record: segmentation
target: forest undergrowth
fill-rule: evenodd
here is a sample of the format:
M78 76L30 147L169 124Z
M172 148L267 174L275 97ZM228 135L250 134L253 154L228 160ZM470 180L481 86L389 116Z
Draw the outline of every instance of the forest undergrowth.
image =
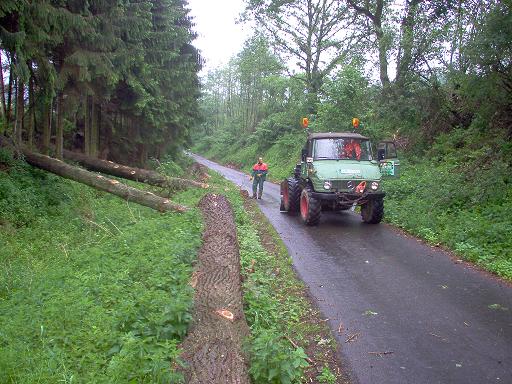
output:
M0 382L46 382L82 383L173 382L180 378L170 370L170 363L178 361L178 344L188 330L193 293L188 283L196 253L201 241L202 222L199 212L194 209L184 214L162 214L79 184L32 168L23 162L14 160L4 150L0 163L4 169L0 174ZM177 195L176 199L185 204L193 204L198 197L188 191Z

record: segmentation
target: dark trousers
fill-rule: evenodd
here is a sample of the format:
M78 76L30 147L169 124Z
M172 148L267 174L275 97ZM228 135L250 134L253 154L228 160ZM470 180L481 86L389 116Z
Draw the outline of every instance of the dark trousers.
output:
M253 186L252 184L253 191L253 195L256 196L258 188L259 186L259 196L261 197L263 190L264 178L262 177L257 177L255 176L253 180Z

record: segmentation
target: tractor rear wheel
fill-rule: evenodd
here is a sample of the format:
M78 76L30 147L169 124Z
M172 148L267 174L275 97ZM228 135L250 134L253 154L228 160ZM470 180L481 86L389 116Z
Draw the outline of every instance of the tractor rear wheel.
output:
M288 178L285 182L286 183L283 189L282 200L282 206L284 210L291 213L295 213L299 211L300 189L299 183L296 179L292 178Z
M381 222L383 218L384 214L384 203L382 198L370 200L361 206L361 215L362 219L365 223L372 224L376 224Z
M317 225L320 219L321 213L321 206L320 201L312 197L312 192L311 188L307 187L302 190L300 197L300 212L302 221L307 225Z

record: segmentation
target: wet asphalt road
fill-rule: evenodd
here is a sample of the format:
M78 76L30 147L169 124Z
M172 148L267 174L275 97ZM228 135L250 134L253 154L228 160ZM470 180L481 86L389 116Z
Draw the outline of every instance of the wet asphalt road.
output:
M446 253L405 236L387 225L364 225L359 216L351 212L323 214L319 227L306 227L300 222L300 218L279 212L279 186L266 182L263 200L258 201L261 209L279 233L287 247L299 276L307 285L329 323L341 347L342 358L354 383L391 383L512 383L512 288L483 273L457 263ZM249 176L196 156L197 161L215 170L234 183L250 190ZM341 336L337 331L341 321L345 330ZM368 352L393 352L381 356ZM345 342L353 334L359 334L350 342Z

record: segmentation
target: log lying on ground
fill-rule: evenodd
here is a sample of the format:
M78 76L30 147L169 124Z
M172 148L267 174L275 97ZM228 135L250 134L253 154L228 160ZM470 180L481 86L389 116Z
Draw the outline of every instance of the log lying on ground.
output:
M126 185L116 180L105 177L65 163L57 159L52 158L45 155L24 151L25 160L31 165L53 173L58 175L90 186L99 190L108 192L127 200L155 209L162 212L171 211L183 212L187 210L187 207L172 202L168 199L157 196L150 192L140 190Z
M145 183L155 186L166 188L170 188L183 189L189 187L209 188L207 184L201 183L196 181L180 178L168 177L154 171L138 168L130 167L105 160L94 158L80 153L64 150L63 155L65 159L77 162L88 170L100 172L123 178Z
M184 371L187 384L194 384L250 384L245 355L242 350L242 341L250 334L243 311L240 272L240 257L232 209L227 199L221 195L207 194L201 201L199 205L203 214L206 229L203 234L203 244L198 255L198 266L193 274L191 284L195 289L193 319L192 328L182 346L183 351L182 358L188 364Z

